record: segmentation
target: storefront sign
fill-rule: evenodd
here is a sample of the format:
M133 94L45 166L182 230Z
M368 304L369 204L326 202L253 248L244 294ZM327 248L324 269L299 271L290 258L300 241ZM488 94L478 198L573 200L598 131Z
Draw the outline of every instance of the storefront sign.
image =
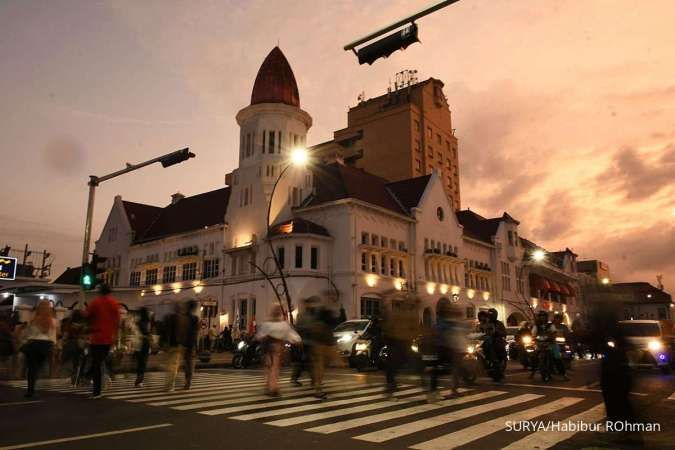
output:
M13 280L16 278L17 264L17 259L12 257L4 256L0 256L0 280Z

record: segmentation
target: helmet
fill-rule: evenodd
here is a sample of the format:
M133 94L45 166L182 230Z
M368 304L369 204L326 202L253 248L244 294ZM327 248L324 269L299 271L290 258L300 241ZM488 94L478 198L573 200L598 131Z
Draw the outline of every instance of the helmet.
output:
M491 321L496 321L498 317L498 311L494 308L490 308L487 312L488 316Z
M557 312L553 315L553 322L556 323L562 323L563 321L563 317L561 313Z
M488 314L487 311L483 310L482 310L478 312L477 317L479 321L482 320L484 320L488 318Z

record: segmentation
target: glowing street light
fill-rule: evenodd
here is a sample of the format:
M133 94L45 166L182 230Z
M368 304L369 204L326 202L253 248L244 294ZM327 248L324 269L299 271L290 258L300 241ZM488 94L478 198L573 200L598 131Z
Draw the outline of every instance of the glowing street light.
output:
M307 149L300 147L296 147L291 151L290 160L291 164L297 167L303 167L307 164L309 159L309 155Z
M532 252L532 260L536 262L542 262L546 257L546 253L545 251L540 249L537 249Z
M604 277L603 279L602 277L601 283L604 285L608 285L610 283L610 279L608 277Z

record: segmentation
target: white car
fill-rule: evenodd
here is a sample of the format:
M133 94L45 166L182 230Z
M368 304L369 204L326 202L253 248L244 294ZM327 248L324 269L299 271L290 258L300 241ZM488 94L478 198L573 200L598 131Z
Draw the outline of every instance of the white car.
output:
M349 357L351 353L353 345L368 329L372 324L371 320L365 319L358 319L356 320L349 320L340 324L334 329L333 334L337 344L338 353L343 357Z
M653 320L626 320L618 323L623 335L632 348L628 353L629 361L631 365L639 367L657 367L666 373L670 372L673 361L673 336L667 334L659 321Z

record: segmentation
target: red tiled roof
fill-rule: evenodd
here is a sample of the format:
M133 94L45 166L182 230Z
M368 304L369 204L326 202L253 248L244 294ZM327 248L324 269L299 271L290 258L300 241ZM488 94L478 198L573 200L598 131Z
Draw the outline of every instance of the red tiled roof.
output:
M162 211L163 208L139 203L126 201L122 201L128 219L135 237L140 237L156 219Z
M152 224L146 229L144 233L136 238L136 242L143 242L162 238L171 235L197 230L209 226L223 224L230 196L230 187L216 190L184 198L175 203L163 208Z
M387 188L389 181L359 169L339 164L331 164L329 165L318 165L313 167L315 186L315 192L305 206L310 206L343 199L352 198L390 210L400 214L408 214Z
M53 281L53 284L80 285L81 266L71 268L71 267L66 268L62 274Z
M264 60L257 74L251 96L251 105L262 103L282 103L293 106L300 107L298 87L292 70L288 61L282 52L278 47L274 47Z
M487 219L470 210L461 210L456 213L459 223L464 227L463 231L466 236L491 244L493 243L492 238L496 233L500 223L503 219L503 217Z
M409 213L411 209L418 206L422 196L431 177L431 174L387 184L387 188L404 208Z

